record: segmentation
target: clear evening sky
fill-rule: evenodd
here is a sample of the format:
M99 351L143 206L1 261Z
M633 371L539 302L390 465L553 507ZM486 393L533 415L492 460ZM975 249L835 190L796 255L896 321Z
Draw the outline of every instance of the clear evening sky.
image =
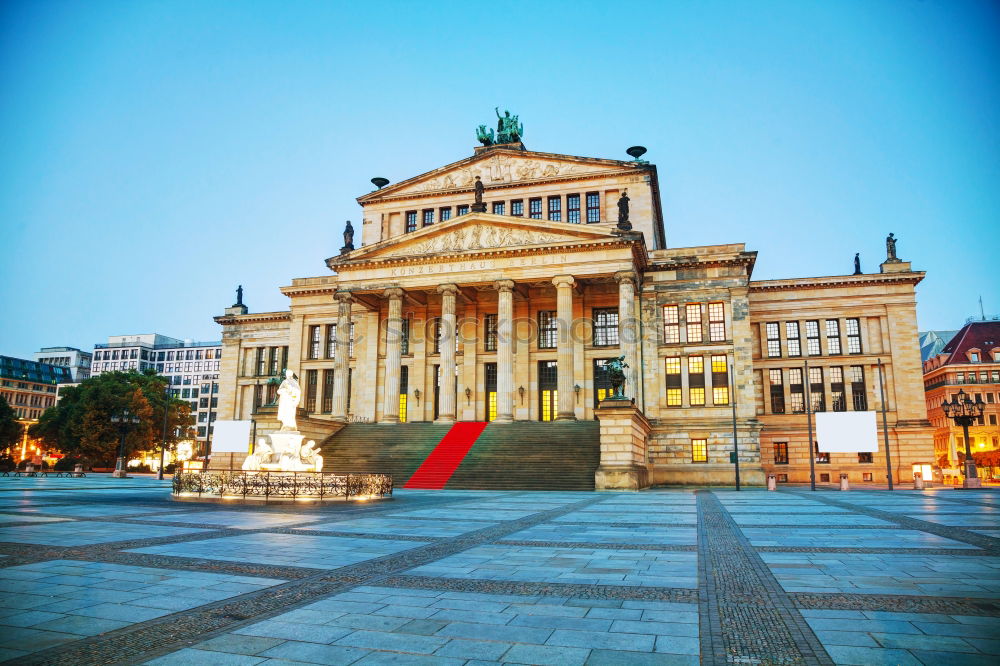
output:
M277 288L295 277L327 274L323 260L339 251L344 220L361 220L355 197L370 190L373 175L399 181L472 154L477 124L495 124L494 105L521 115L529 150L628 160L625 148L640 143L658 167L670 247L742 242L759 253L754 279L848 274L856 251L869 273L885 258L884 237L895 231L900 257L928 275L918 289L920 329L956 329L985 302L986 313L999 312L1000 148L1000 3L949 0L586 2L376 2L196 1L60 2L7 0L0 7L0 354L27 357L41 346L68 345L86 349L110 335L154 332L207 341L221 336L212 318L233 302L240 283L252 312L288 308Z

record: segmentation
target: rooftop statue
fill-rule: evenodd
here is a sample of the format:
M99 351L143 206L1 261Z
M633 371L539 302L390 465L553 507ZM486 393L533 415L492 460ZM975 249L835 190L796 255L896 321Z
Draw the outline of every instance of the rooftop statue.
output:
M629 220L629 205L630 199L627 194L627 189L622 191L622 194L617 204L618 208L618 220L617 227L618 229L628 231L632 229L632 226Z
M885 262L898 262L899 260L897 256L896 249L897 238L895 238L893 233L890 233L886 239L887 258Z
M498 107L495 107L495 111L498 118L497 132L494 141L491 130L490 135L491 142L498 144L519 143L523 137L523 124L518 123L518 116L510 114L509 110L505 110L504 115L500 114ZM481 130L485 130L485 126L480 126Z
M494 144L495 140L494 130L490 129L487 129L486 125L480 125L477 129L477 140L485 146L490 146Z
M242 297L243 299L243 290L242 285L239 285L236 291L237 295L237 299L235 305L236 306L242 306L243 304Z

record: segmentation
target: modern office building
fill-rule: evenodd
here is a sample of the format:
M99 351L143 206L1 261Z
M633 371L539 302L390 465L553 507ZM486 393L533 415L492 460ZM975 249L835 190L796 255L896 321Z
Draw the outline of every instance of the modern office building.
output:
M92 377L109 371L152 370L168 378L170 390L174 396L189 402L195 419L197 438L202 452L211 433L211 423L215 421L218 405L219 375L222 346L221 341L199 342L179 339L157 334L109 336L108 342L95 345L91 365Z
M73 347L43 347L33 355L35 361L51 365L66 367L70 369L73 383L78 383L90 377L92 354Z

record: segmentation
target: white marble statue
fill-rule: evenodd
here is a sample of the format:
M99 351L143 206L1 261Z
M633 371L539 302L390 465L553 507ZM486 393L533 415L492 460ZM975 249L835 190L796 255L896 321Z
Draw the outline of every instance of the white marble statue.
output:
M316 448L315 441L310 440L300 449L300 458L308 470L316 472L322 471L323 462L323 458L320 454L320 450Z
M285 369L285 378L280 385L277 392L278 396L278 405L277 416L282 425L281 432L297 432L296 411L301 399L301 389L291 370Z

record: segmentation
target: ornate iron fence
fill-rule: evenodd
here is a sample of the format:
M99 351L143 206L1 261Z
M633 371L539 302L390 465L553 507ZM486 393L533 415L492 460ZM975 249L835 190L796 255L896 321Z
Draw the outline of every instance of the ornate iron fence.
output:
M254 498L316 498L321 499L375 497L391 496L393 488L392 476L381 474L343 474L320 472L220 471L189 470L175 472L173 479L173 494L178 495L187 495Z

